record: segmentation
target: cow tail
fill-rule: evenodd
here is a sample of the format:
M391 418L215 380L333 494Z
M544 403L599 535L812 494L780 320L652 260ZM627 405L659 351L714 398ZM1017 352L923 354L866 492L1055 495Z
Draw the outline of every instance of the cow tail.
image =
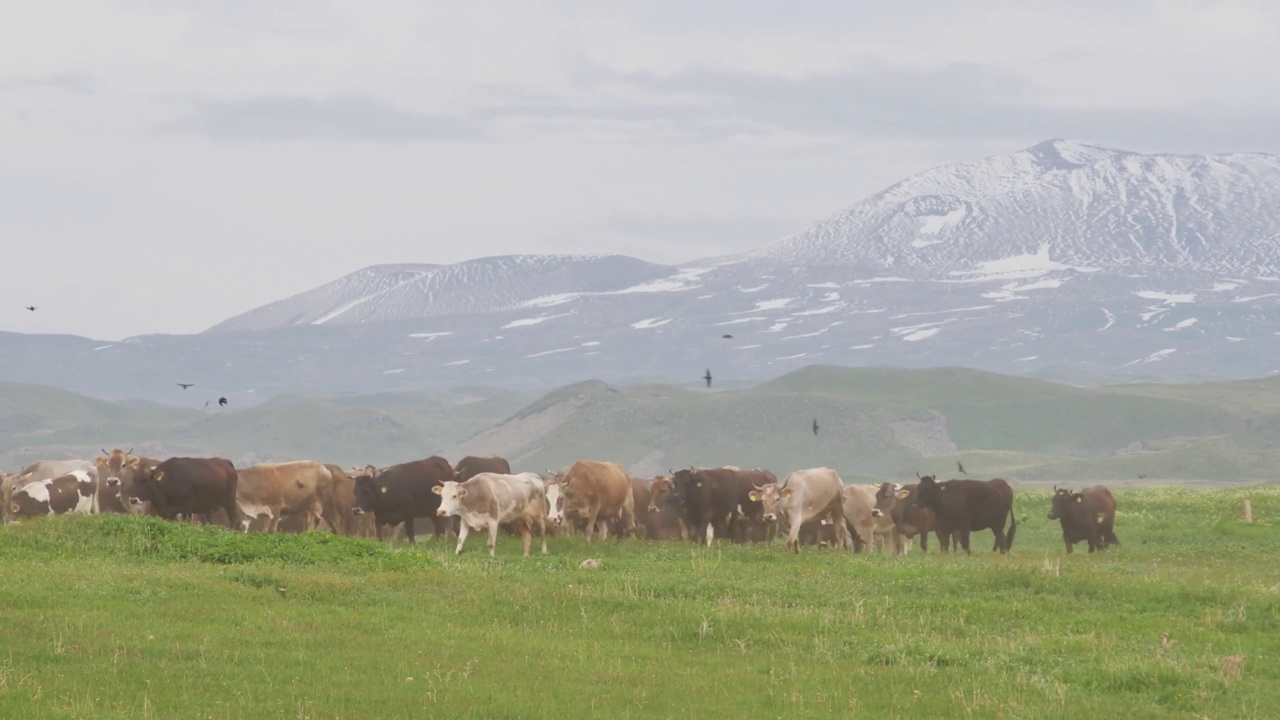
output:
M1011 502L1009 511L1010 523L1008 532L1006 536L1006 551L1011 550L1015 535L1017 526L1013 503Z

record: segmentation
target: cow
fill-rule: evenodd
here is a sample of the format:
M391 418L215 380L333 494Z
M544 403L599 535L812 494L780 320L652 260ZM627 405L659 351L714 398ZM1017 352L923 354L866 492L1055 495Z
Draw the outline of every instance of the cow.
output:
M893 518L875 515L877 486L871 485L856 484L845 486L842 490L842 514L847 534L845 546L859 553L878 547L883 551L893 531Z
M444 535L449 524L447 518L437 515L441 497L433 491L434 487L453 480L454 470L447 460L437 455L425 459L394 465L379 471L369 465L355 480L353 512L358 515L368 513L374 514L378 538L382 539L383 527L403 522L405 534L411 544L416 544L413 521L417 517L431 518L436 539Z
M901 485L885 481L876 492L876 504L872 514L877 517L888 516L893 520L893 542L895 554L905 554L909 551L912 538L919 534L921 551L927 553L929 531L938 531L940 545L947 548L949 538L944 536L943 531L938 525L936 513L932 509L919 506L916 502L918 484Z
M737 484L733 476L734 471L721 468L701 469L691 468L671 472L674 495L682 511L690 540L696 543L705 542L709 547L716 535L726 536L738 511Z
M844 546L844 526L842 512L842 481L836 472L829 468L822 467L795 471L787 475L781 485L775 482L755 486L750 492L750 500L761 503L763 518L766 522L778 521L780 514L790 524L785 546L787 550L798 553L800 529L805 522L827 519L837 523L836 538L839 546Z
M337 523L336 531L347 536L370 537L376 535L373 516L369 514L357 515L353 512L355 503L355 481L352 475L336 464L325 464L333 479L332 501L333 505L333 516Z
M145 508L125 501L124 499L134 494L133 489L140 468L149 468L158 465L160 460L132 454L132 448L126 452L117 448L109 452L103 449L103 455L96 458L96 467L99 480L98 496L99 512L111 512L124 513L145 512Z
M921 477L917 490L917 505L934 511L941 526L950 534L958 537L959 545L970 555L970 532L989 528L995 536L994 549L1004 554L1011 548L1016 530L1016 519L1013 513L1013 491L1006 481L998 478L986 481L952 479L940 483L932 476ZM1005 516L1010 520L1006 535Z
M440 498L437 514L441 517L456 516L461 518L455 554L460 554L470 529L488 530L488 551L491 558L495 555L496 540L500 525L518 525L523 538L523 556L530 554L533 526L538 527L542 545L542 554L547 554L546 531L547 505L542 478L534 472L515 475L485 472L475 475L465 482L448 481L432 487L431 492Z
M85 460L45 460L36 462L20 470L14 478L8 482L5 492L5 501L2 508L4 516L8 517L10 510L10 504L9 499L13 491L29 483L57 478L74 472L78 470L86 472L96 482L98 476L96 466L92 462Z
M731 484L735 490L737 504L732 518L733 530L733 538L734 543L765 541L771 526L776 533L776 521L770 522L765 520L763 507L760 501L751 499L752 491L757 487L777 482L776 476L769 471L758 468L743 470L730 465L719 469L730 474Z
M646 510L647 525L646 536L654 540L687 539L688 534L675 497L671 477L658 475L649 482L649 501Z
M635 532L635 501L628 474L620 464L606 461L579 460L556 475L555 481L564 500L560 508L548 507L548 515L552 522L558 524L572 511L586 520L585 532L588 544L593 542L598 520L603 522L606 529L608 522L616 518L621 519L622 531L619 538ZM607 528L601 535L607 539Z
M304 516L303 530L317 529L322 521L326 522L334 533L338 532L333 500L334 476L326 466L318 462L306 460L281 463L261 463L238 469L236 501L241 514L241 528L246 533L255 519L263 519L265 532L277 532L282 516L299 515Z
M1060 521L1065 549L1068 554L1072 553L1076 543L1087 540L1090 553L1121 543L1113 532L1116 504L1111 492L1104 486L1099 485L1077 492L1055 487L1048 519Z
M152 467L138 467L133 491L125 491L124 502L150 502L150 513L171 521L181 514L185 516L206 515L212 518L218 509L225 511L229 528L236 527L238 519L236 497L238 474L231 460L217 457L171 457Z
M642 478L631 478L630 483L633 499L633 505L635 517L636 535L647 539L651 537L650 530L651 521L649 508L651 499L650 480ZM616 531L622 528L615 528Z
M97 480L84 470L76 470L58 477L28 482L12 490L7 502L9 514L14 519L69 513L89 514L93 512L97 490Z
M497 456L482 457L474 456L465 456L455 466L455 481L464 482L477 474L484 472L500 474L511 474L511 469L507 460Z

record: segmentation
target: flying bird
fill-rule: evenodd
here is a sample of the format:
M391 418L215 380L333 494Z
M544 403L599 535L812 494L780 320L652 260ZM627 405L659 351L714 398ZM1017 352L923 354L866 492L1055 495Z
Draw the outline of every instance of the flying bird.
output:
M815 417L812 424L812 431L815 436L818 434L819 426L818 422Z
M710 388L712 381L712 377L711 372L708 367L703 378L705 380L707 388Z
M23 306L28 310L34 312L37 308L37 306Z
M175 384L185 390L192 386L194 386L194 383L182 383L180 382Z
M205 407L207 408L209 406L209 402L211 401L205 401L204 406Z
M721 339L732 339L734 335L730 334L723 334Z
M968 474L966 470L964 469L962 464L958 461L957 462L957 467L960 473L964 474Z
M228 402L226 397L219 397L218 402L219 406L226 406Z

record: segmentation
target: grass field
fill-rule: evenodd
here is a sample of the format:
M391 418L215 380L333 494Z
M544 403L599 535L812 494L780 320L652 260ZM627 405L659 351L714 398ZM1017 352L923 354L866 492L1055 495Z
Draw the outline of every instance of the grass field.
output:
M1280 711L1280 486L1207 491L1161 488L1119 490L1117 532L1124 545L1097 555L1064 555L1056 524L1046 520L1048 492L1018 493L1019 532L1010 556L990 554L990 533L977 535L974 555L853 556L805 547L797 558L775 546L698 548L682 543L608 542L589 548L579 538L552 538L550 556L521 557L519 538L500 536L496 561L488 559L479 536L456 558L449 543L426 540L415 549L320 534L238 536L219 529L173 525L149 518L102 517L52 518L0 529L0 718L715 718L778 717L977 718L1272 718ZM1239 522L1242 499L1252 499L1255 523ZM579 570L585 557L602 557L603 569Z

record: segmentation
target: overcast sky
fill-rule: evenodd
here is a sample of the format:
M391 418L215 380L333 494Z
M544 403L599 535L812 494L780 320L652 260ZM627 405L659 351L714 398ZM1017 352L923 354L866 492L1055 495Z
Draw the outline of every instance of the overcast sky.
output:
M456 2L273 0L5 1L0 15L0 331L76 333L106 339L153 332L199 332L221 319L380 262L454 262L487 254L610 251L670 263L758 247L928 167L1014 151L1048 138L1066 137L1139 151L1280 151L1280 2L1121 1L779 0Z

